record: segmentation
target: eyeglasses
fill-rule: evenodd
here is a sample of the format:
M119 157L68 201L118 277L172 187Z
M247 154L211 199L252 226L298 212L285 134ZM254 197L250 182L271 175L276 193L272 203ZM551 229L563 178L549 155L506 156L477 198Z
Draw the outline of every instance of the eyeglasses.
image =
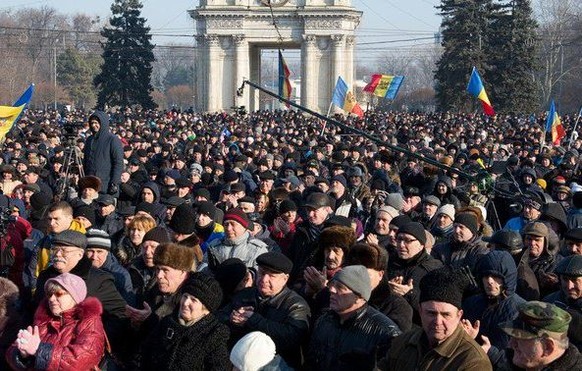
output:
M401 243L401 242L407 245L419 240L415 239L408 239L400 237L397 237L396 240L397 243Z
M51 254L55 255L60 252L63 255L67 255L76 251L78 251L79 250L75 248L69 249L64 248L66 247L51 247L50 251L51 253Z

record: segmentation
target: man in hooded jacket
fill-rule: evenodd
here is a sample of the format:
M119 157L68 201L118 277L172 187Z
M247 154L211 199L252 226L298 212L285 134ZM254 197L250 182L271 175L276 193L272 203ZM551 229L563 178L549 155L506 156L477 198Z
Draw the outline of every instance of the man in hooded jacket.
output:
M92 135L88 137L85 145L84 152L83 166L86 175L91 175L96 176L101 180L103 185L101 192L117 196L121 179L121 174L124 166L123 159L123 147L120 139L109 131L109 117L105 112L99 111L95 111L89 118L89 125Z

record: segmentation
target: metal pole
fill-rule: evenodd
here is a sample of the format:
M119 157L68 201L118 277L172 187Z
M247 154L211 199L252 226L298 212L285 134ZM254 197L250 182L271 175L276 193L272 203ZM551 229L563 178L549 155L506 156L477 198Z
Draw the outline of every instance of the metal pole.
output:
M578 122L579 124L580 117L582 114L582 107L581 107L576 119L575 124L572 131L569 141L568 146L568 151L571 147L573 138L575 131L576 133Z
M261 91L268 95L277 99L313 116L337 126L346 131L354 133L364 137L374 142L390 149L407 155L413 157L442 169L444 169L458 174L470 180L475 180L476 177L462 170L447 166L435 160L422 155L394 145L388 142L380 140L380 139L363 131L349 126L336 120L327 117L308 108L302 106L290 100L284 98L270 91L255 83L248 80L244 80L242 85L239 89L241 91L245 84Z
M56 112L57 108L57 48L55 43L54 50L53 60L54 68L54 109Z

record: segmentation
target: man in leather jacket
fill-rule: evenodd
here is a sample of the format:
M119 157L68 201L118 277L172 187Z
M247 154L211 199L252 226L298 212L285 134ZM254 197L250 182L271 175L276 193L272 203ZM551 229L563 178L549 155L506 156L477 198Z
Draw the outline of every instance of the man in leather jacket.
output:
M390 319L380 312L368 305L371 293L371 284L367 269L361 265L352 265L344 268L335 275L329 284L330 290L330 310L324 313L316 322L307 354L306 366L307 370L372 370L378 355L383 355L389 347L392 339L402 333L396 324Z
M309 328L310 309L306 301L299 294L286 287L293 264L286 256L278 252L268 252L260 255L256 260L258 267L256 282L256 286L240 291L232 300L232 310L225 308L230 314L229 324L232 332L231 340L235 342L249 332L258 331L265 333L275 342L277 352L292 368L300 368L302 363L301 346L307 340Z

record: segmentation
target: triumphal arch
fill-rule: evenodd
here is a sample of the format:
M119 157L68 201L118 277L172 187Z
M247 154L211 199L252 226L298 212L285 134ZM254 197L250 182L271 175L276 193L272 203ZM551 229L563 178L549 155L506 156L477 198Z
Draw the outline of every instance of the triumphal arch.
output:
M248 79L260 84L261 50L266 49L300 49L301 65L300 101L302 105L320 112L326 112L331 100L331 94L339 75L352 87L354 68L354 56L355 30L363 14L352 7L351 0L200 0L200 5L189 13L196 22L196 38L197 42L195 92L196 109L203 111L217 111L229 109L234 106L244 106L251 110L259 109L258 91L246 87L240 97L236 93L243 80Z

